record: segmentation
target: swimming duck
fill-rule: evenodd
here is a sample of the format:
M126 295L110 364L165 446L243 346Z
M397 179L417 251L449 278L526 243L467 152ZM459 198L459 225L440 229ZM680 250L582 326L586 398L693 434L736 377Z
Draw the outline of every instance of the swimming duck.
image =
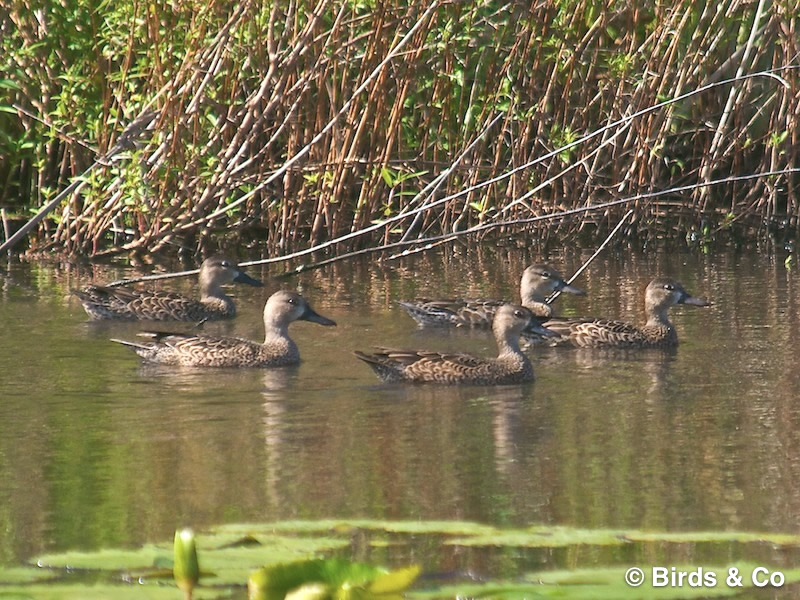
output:
M370 354L356 351L355 355L370 366L380 379L389 382L425 382L445 384L466 384L489 385L522 383L534 380L533 367L528 357L520 350L519 342L522 331L548 336L552 334L545 329L529 309L517 305L505 304L496 309L493 324L493 329L499 352L497 358L481 358L466 354L454 354L424 351L377 348L378 352Z
M234 317L236 312L233 300L223 292L221 286L232 282L243 283L258 287L263 286L262 282L249 276L241 270L235 262L223 257L216 256L206 259L202 264L200 270L200 284L201 296L199 301L175 293L144 290L140 291L119 287L90 286L81 291L73 290L91 319L98 320L196 321L213 320Z
M214 337L201 335L159 332L145 332L139 335L152 338L150 342L140 343L116 339L110 340L130 347L144 359L162 364L207 367L275 367L299 363L300 357L299 350L288 334L288 325L297 320L306 320L326 326L336 326L335 322L316 313L300 294L287 291L279 291L272 295L266 303L264 310L265 339L263 344L245 339L228 337Z
M658 278L651 281L645 291L645 311L647 319L645 326L638 327L622 321L588 318L553 318L543 322L546 327L560 336L546 340L552 345L570 345L578 347L604 347L651 348L677 346L678 337L674 327L668 317L668 309L674 304L685 304L704 307L712 304L707 300L691 296L678 281L667 278Z
M467 327L480 327L487 328L491 326L495 311L505 302L497 300L467 299L437 300L420 299L418 301L398 302L420 326L437 325ZM580 295L586 295L584 290L568 284L556 270L545 264L534 264L525 269L521 278L520 291L522 305L530 310L538 318L549 318L554 315L552 306L545 301L552 292L558 291Z

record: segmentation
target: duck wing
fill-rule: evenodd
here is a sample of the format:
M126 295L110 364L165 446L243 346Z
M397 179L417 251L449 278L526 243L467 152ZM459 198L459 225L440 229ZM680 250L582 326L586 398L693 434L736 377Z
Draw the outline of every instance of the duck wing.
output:
M552 318L543 323L547 328L560 336L549 342L554 345L571 345L581 347L606 346L610 345L617 346L640 345L646 343L647 339L641 329L629 323L616 320L593 318Z
M358 358L368 363L381 378L387 381L405 381L451 383L476 382L492 377L493 361L465 354L428 351L378 348L376 353L368 354L360 352L355 353Z
M206 308L202 303L177 293L146 290L142 291L121 287L89 286L83 290L72 292L79 298L88 314L97 319L110 318L134 320L151 320L156 321L179 320L194 320L199 321L208 316Z
M200 348L208 352L218 352L241 348L243 346L260 346L246 339L231 337L219 337L186 333L182 333L147 331L144 331L137 334L141 337L145 337L151 339L152 344L160 345L180 351L185 351L195 348Z
M499 300L481 299L420 299L412 301L403 301L399 303L420 326L431 325L446 325L466 327L490 327L496 311L504 302Z
M141 346L147 346L147 350L136 349L137 354L152 361L167 364L175 364L187 366L229 367L250 366L261 366L267 363L262 355L263 346L249 340L231 337L219 337L191 334L146 331L138 334L151 340Z

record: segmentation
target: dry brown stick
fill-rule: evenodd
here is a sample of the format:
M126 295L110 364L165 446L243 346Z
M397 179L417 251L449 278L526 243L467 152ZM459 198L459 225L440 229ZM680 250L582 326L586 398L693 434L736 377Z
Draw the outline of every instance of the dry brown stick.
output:
M622 227L629 217L634 213L634 209L629 209L610 233L595 251L567 281L567 284L572 284L598 255L602 252L611 240ZM551 296L546 299L546 303L550 304L554 301L561 295L562 291L555 291Z
M412 245L428 245L444 241L450 241L489 229L530 223L567 217L583 213L602 210L632 202L636 200L651 198L692 190L701 185L715 185L729 183L733 181L744 181L790 173L800 173L800 168L792 168L774 172L757 173L744 176L733 176L705 183L699 183L646 193L589 206L575 208L551 214L480 225L461 232L446 234L418 240L401 241L351 252L316 263L301 265L281 276L286 276L303 272L356 256ZM199 274L199 269L178 272L152 275L116 281L106 285L111 287L149 281L173 278ZM289 259L289 257L275 257L273 258L242 262L239 265L245 267L281 262ZM403 255L390 256L385 260L392 260ZM617 227L624 223L623 219Z
M10 232L9 225L7 217L6 209L2 208L0 211L0 218L2 218L2 222L4 234L4 239L7 240L10 236Z
M20 113L46 126L56 133L59 138L67 142L81 146L93 154L98 154L98 149L90 145L78 138L70 135L55 125L47 118L42 118L34 114L18 104L13 104L12 107Z
M713 163L718 159L718 150L735 104L739 102L741 97L741 90L734 87L730 91L722 114L715 130L711 145L701 167L700 176L702 180L710 180ZM755 36L758 30L761 17L763 13L766 0L759 0L749 36L746 42L744 52L736 73L737 77L742 75L755 41ZM708 188L704 187L699 189L699 202L701 211L705 212L708 201Z
M265 180L259 184L251 191L222 209L197 219L178 228L180 230L187 230L212 220L241 205L270 183L279 177L305 156L316 143L326 135L335 124L340 116L348 110L356 98L382 70L399 50L408 42L416 31L425 21L430 14L438 8L440 0L435 0L426 10L417 22L406 34L402 39L356 90L350 98L337 113L333 119L315 135L313 139L290 159L286 161L282 167L274 172Z
M272 60L274 56L270 54L271 59L267 74L263 77L259 89L248 97L242 110L245 114L244 119L221 155L220 166L201 194L196 204L187 214L177 217L178 224L185 223L200 213L201 209L216 197L218 191L225 186L231 175L229 170L235 165L236 161L248 147L256 123L261 123L267 114L271 112L276 103L276 96L279 96L285 84L285 75L279 78L278 83L273 85L274 76L278 69L277 60ZM234 22L233 16L227 23L231 25L222 30L211 48L211 59L217 52L217 47L221 50L224 46L232 29ZM255 116L255 108L262 100L271 86L273 95L266 109ZM156 251L162 246L170 241L172 234L166 234L152 251ZM236 17L236 23L245 12L243 7ZM311 18L306 27L312 27L317 18ZM294 52L300 51L297 47Z
M422 244L424 248L431 248L435 244L498 228L564 218L572 216L606 209L643 199L647 199L695 189L698 185L715 185L729 183L733 181L747 181L781 174L800 173L800 168L730 177L705 183L700 183L635 195L630 197L534 217L482 224L463 231L448 233L421 239L395 242L351 252L318 262L301 265L283 274L282 277L297 274L361 255L385 251L406 246ZM239 263L243 266L253 266L283 261L284 256L275 258ZM597 253L603 249L633 211L629 210L612 233L600 247ZM384 260L391 260L406 256L405 252L393 255ZM583 270L579 270L570 280L571 283Z
M311 247L290 254L285 256L258 262L252 264L262 264L297 258L371 232L397 222L404 218L446 203L467 194L474 189L487 186L507 178L517 172L548 159L567 149L574 147L601 134L608 128L612 128L639 117L712 88L737 81L751 79L757 77L774 77L785 84L774 72L800 68L798 65L789 65L777 69L744 75L740 77L713 84L693 90L682 95L635 112L560 148L556 149L525 164L485 181L477 185L447 196L427 205L419 207L401 215L396 215L387 219L380 223L369 226L357 231L346 234ZM696 186L687 188L672 188L675 189L697 189ZM641 195L636 198L644 198L649 196Z
M155 118L155 112L144 112L131 122L123 132L117 142L107 154L98 159L79 176L72 181L67 187L52 200L40 209L36 215L32 218L0 246L0 252L11 249L34 227L39 223L67 197L71 194L76 193L87 183L89 174L98 166L106 163L119 153L131 147L152 122Z
M501 111L477 134L475 138L456 158L447 169L438 174L436 178L427 185L407 203L401 214L405 214L407 210L422 198L422 206L425 206L428 201L432 199L437 190L446 180L467 155L484 137L504 115ZM407 230L402 239L406 240L411 232L415 230L421 221L423 213L418 211L414 220Z

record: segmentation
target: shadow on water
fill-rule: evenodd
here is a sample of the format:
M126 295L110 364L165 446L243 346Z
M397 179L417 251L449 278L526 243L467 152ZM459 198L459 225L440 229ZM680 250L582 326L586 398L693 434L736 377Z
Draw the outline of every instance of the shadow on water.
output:
M503 387L384 385L351 352L380 345L495 355L492 337L476 331L419 330L395 302L406 298L467 296L517 299L519 272L537 257L511 251L478 249L466 254L436 253L388 266L343 263L259 290L233 287L240 315L233 321L203 324L203 333L263 339L263 301L277 288L299 287L318 311L340 323L334 331L299 322L290 329L304 359L298 367L269 370L179 369L150 365L107 338L134 339L140 329L189 331L192 324L90 323L68 289L133 273L112 268L13 264L5 270L0 291L4 344L0 354L0 522L0 561L15 561L47 549L125 546L170 537L176 526L293 518L459 519L505 526L545 523L591 528L638 528L670 531L707 530L796 531L800 516L800 378L795 349L800 329L799 276L763 255L723 254L715 256L661 252L609 256L592 264L579 282L589 295L558 299L558 312L564 316L590 314L641 322L643 288L656 273L677 277L691 292L716 301L710 309L675 308L670 312L682 342L673 352L531 348L537 379L535 384ZM589 565L601 558L586 549L569 552L523 553L533 561L561 568L578 555ZM574 271L589 253L575 252L548 257L563 274ZM471 568L470 558L454 553L440 556L442 570ZM194 296L198 284L189 280L171 280L163 287ZM493 556L489 571L503 571L501 557ZM483 550L467 554L482 564ZM267 271L250 274L270 282Z

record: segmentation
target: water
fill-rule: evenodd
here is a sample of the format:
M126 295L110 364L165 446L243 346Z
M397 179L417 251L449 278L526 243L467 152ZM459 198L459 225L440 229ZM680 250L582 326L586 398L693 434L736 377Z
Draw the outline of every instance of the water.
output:
M541 257L518 251L474 251L462 253L443 252L387 265L342 264L263 288L233 287L240 313L234 322L205 324L205 332L261 339L263 301L277 287L299 287L318 312L338 321L337 329L300 322L291 327L304 359L299 367L276 370L174 370L144 364L130 350L107 341L109 337L133 338L140 324L90 323L68 289L149 271L61 264L6 264L0 278L0 562L18 562L46 550L137 545L145 541L169 539L177 526L298 518L464 519L509 526L544 523L594 528L639 528L665 531L726 530L797 532L800 522L800 375L796 348L800 325L800 273L784 269L782 258L748 253L698 254L666 252L608 254L594 262L577 283L590 293L586 298L562 296L557 305L560 314L606 316L641 322L644 285L657 273L677 277L691 293L715 301L713 308L675 307L671 313L682 341L678 351L616 352L538 349L531 352L537 374L535 384L497 388L384 385L351 352L378 344L492 354L494 342L480 332L419 331L394 301L421 296L457 295L516 298L519 275L526 264ZM573 272L591 253L577 251L546 256L564 275ZM575 555L559 552L538 559L553 568L574 566ZM195 280L164 281L161 286L195 295ZM592 551L582 550L580 566L593 566ZM158 329L187 330L189 324L157 324ZM780 551L758 550L780 564ZM250 269L250 274L267 280L269 272Z

